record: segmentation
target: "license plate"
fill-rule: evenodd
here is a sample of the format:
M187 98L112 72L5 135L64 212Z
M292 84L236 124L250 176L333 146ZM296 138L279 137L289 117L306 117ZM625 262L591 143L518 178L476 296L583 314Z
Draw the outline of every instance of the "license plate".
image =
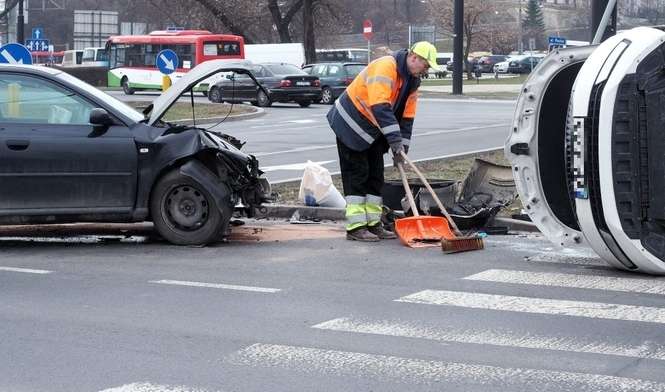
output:
M310 82L304 81L299 81L301 82L296 82L296 85L299 86L309 86L310 84Z

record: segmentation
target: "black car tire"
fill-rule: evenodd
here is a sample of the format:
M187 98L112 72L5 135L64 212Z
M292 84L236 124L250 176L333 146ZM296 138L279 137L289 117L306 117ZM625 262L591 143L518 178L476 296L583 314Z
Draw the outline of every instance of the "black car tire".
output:
M128 78L127 77L123 77L121 81L121 85L124 93L127 95L133 95L135 92L135 90L129 86Z
M208 93L208 100L214 103L221 103L223 102L222 97L222 93L220 89L215 87L214 87L210 89Z
M329 87L325 87L322 89L321 102L321 103L326 104L333 104L334 100L333 92L332 91Z
M150 209L152 220L159 234L169 242L179 245L204 245L220 238L223 224L223 217L213 198L202 185L190 177L183 175L176 169L162 177L153 188L150 204Z
M313 101L307 100L303 101L299 101L297 103L301 106L299 107L305 108L310 106L312 102Z
M269 107L273 104L272 103L271 99L261 90L260 89L257 93L257 98L256 103L257 101L257 106L262 107Z

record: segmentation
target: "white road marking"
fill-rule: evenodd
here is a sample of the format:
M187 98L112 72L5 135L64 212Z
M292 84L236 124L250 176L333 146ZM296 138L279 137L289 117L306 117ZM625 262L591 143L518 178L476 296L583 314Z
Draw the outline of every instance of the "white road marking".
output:
M48 270L32 269L21 268L11 267L0 267L0 271L17 272L21 273L42 274L48 274L53 272Z
M150 281L149 283L184 286L197 287L212 288L233 290L244 291L256 292L269 293L276 293L281 291L281 289L258 287L249 286L233 285L225 284L209 283L188 281L170 280L160 280L156 281Z
M118 387L114 387L98 391L101 392L207 392L200 389L191 388L184 386L156 385L145 382L140 383L135 383L123 385Z
M308 373L321 373L339 376L350 376L365 379L385 380L413 384L429 384L445 382L453 382L457 384L490 386L494 389L509 388L530 388L557 387L573 391L665 391L665 384L650 381L605 375L520 368L510 368L454 362L432 361L391 356L292 346L264 344L254 344L228 357L226 361L233 364L249 366L277 367Z
M491 329L456 329L449 327L443 327L410 323L401 321L383 320L377 321L362 319L338 318L318 324L312 327L318 329L345 332L424 339L445 342L490 345L508 347L549 350L619 356L643 359L665 360L665 346L652 342L646 342L639 346L615 344L575 337L558 337L521 332L503 331L495 328Z
M394 300L398 302L437 305L443 305L481 309L540 314L559 315L617 320L658 323L665 324L665 308L615 304L580 301L548 299L473 293L437 290L426 290Z
M430 157L411 160L414 162L422 162L432 160L450 158L480 153L482 153L499 150L503 149L503 146L498 146L485 149L471 151L451 154L434 157ZM291 178L276 180L271 181L271 184L278 184L288 182L297 181L301 180L300 176L295 178ZM333 171L330 175L335 175L340 174L340 171ZM392 167L394 164L390 163L385 165L385 167Z
M625 278L610 276L605 276L570 274L562 273L540 272L517 271L496 269L492 269L463 278L467 280L482 281L502 283L510 283L528 285L538 285L558 287L606 290L637 293L665 295L665 280L652 277L645 279Z
M492 124L483 126L443 130L437 130L420 133L414 133L412 139L429 136L443 134L464 132L487 129L496 128L511 125L509 124ZM308 151L337 148L337 144L330 144L326 145L322 145L307 147L303 147L281 151L265 152L252 153L252 155L258 157ZM470 151L447 155L419 159L414 161L414 162L460 156L502 149L504 146L498 146L485 149Z
M271 166L263 167L259 168L264 172L268 172L282 170L298 170L303 171L308 162L304 162L302 163L290 164ZM330 163L337 162L334 160L330 160L328 161L324 161L312 162L321 165L325 165Z

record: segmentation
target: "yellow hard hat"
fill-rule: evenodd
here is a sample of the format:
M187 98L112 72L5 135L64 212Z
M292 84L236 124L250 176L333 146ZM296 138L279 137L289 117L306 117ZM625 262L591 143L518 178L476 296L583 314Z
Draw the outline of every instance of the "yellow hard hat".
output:
M426 41L421 41L412 45L411 50L414 53L427 60L431 68L436 71L440 70L438 65L436 61L437 59L437 51L436 47L432 44Z

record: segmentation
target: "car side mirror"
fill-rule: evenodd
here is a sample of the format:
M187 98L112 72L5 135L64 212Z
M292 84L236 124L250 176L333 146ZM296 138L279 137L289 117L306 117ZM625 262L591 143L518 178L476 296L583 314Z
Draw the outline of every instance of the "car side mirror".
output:
M102 126L106 127L114 125L114 121L105 109L99 108L95 108L90 111L89 123L95 126Z
M93 131L87 137L97 137L103 135L107 131L109 127L115 124L114 121L106 110L101 108L93 108L90 113L89 122L93 127Z

